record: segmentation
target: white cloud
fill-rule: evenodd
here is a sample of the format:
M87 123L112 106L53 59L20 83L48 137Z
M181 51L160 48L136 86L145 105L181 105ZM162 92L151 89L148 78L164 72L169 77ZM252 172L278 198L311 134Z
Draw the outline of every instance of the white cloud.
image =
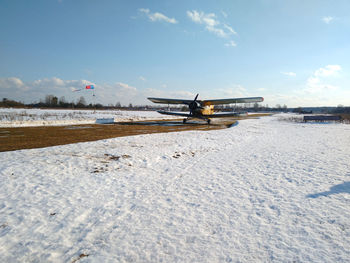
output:
M230 42L225 44L225 46L230 47L235 47L238 45L233 41L231 40Z
M7 78L1 78L0 81L0 89L21 89L25 86L21 79L14 77L11 77Z
M224 24L224 27L232 34L237 35L237 32L230 26L226 24Z
M89 84L95 84L95 102L106 105L110 104L115 105L118 101L123 105L127 105L131 103L135 105L151 105L152 103L146 97L165 97L174 98L193 99L197 93L190 92L185 90L178 90L168 87L160 85L158 89L139 89L134 86L124 82L117 82L112 84L100 83L94 83L84 79L78 80L66 80L55 77L51 78L45 78L33 81L24 81L17 77L10 78L0 78L0 98L8 98L27 103L38 102L44 99L46 95L54 95L59 98L64 96L67 102L76 102L80 96L84 96L88 103L93 103L93 98L91 90L85 90L85 86ZM286 90L284 94L272 93L263 88L257 88L250 90L238 84L231 84L224 88L200 92L199 98L204 99L257 96L264 96L265 100L264 103L273 106L277 104L292 106L332 106L340 104L349 105L350 91L337 85L343 76L339 73L343 69L338 65L329 65L314 71L300 88ZM72 93L72 89L79 89L80 91Z
M168 23L175 24L179 22L174 18L170 18L161 13L157 12L153 13L151 13L149 9L141 8L140 7L139 11L147 15L147 16L150 20L154 22L157 21L163 21Z
M318 77L325 77L336 76L341 69L341 66L339 65L327 65L325 68L321 68L315 71L314 75Z
M146 78L142 76L139 76L139 79L143 81L146 81Z
M328 84L330 76L331 77L337 77L339 72L341 71L341 66L339 65L327 65L326 67L322 68L319 69L314 72L312 76L310 76L307 80L306 87L304 90L309 93L316 93L334 90L338 89L338 87L334 85L330 84Z
M158 89L153 89L141 90L130 84L123 82L118 82L110 84L106 83L94 83L87 80L64 80L56 77L50 78L45 78L32 81L23 81L19 78L14 77L10 78L0 78L0 98L6 98L29 103L38 102L44 99L46 95L53 95L59 98L64 96L67 102L76 102L80 96L84 96L87 102L88 103L92 103L95 98L95 103L100 103L106 105L110 104L115 105L118 101L123 105L127 105L131 103L135 105L142 105L151 104L151 102L147 100L147 97L153 96L157 97L184 98L193 99L195 94L185 91L177 90L171 91L164 85ZM85 86L90 84L96 85L95 86L94 92L85 89ZM92 94L96 94L93 100Z
M330 24L334 19L334 17L328 16L324 17L323 16L322 21L325 22L326 24Z
M281 74L292 77L295 77L296 75L296 73L294 72L281 72Z
M185 91L173 91L175 92L170 92L170 94L168 96L170 95L171 99L172 97L174 98L178 98L183 99L181 98L188 99L195 99L193 98L197 95L196 94L191 92Z
M309 92L310 93L324 92L325 91L334 90L338 89L338 87L330 84L327 84L320 80L319 78L312 76L307 79L307 82L305 91Z
M179 90L173 91L165 90L166 86L167 85L163 85L162 84L161 89L147 89L144 93L146 98L147 97L158 97L167 98L186 99L194 99L197 93L195 93L187 91ZM201 96L201 95L202 94L198 95Z
M116 83L116 87L120 88L122 90L130 92L135 92L138 90L134 87L130 86L127 84L119 82L120 83Z
M195 10L191 11L187 11L187 16L195 23L204 25L206 30L222 38L226 38L233 34L237 34L235 30L233 28L226 24L221 25L220 21L219 21L214 13L211 13L207 14L203 12L199 12Z
M141 8L137 9L141 12L145 13L146 14L147 14L151 11L149 9L143 8Z
M35 86L41 86L39 87L48 86L53 86L55 87L60 86L64 86L66 82L58 78L54 77L50 79L47 78L36 80L32 83L34 87Z
M214 27L207 27L206 29L210 32L214 33L215 34L220 37L224 38L228 37L228 35L223 29Z
M63 80L57 77L40 79L32 81L22 81L21 79L13 77L14 78L0 78L0 97L5 97L11 99L23 101L27 103L37 102L42 99L47 95L54 95L58 97L65 96L67 99L71 97L74 101L78 95L77 92L71 92L74 90L79 90L84 89L86 85L95 83L85 80Z
M192 11L187 11L187 14L188 16L192 21L196 23L203 24L209 27L213 27L219 24L219 22L214 18L216 18L215 14L212 13L206 14L202 12L199 13L198 11L194 10Z
M50 78L45 78L32 81L23 81L19 78L14 77L10 78L0 78L0 99L3 98L13 99L18 101L22 101L26 103L34 103L44 99L46 95L53 95L59 98L64 96L67 102L76 102L79 97L84 96L88 104L91 103L95 100L96 103L100 103L106 105L110 104L115 105L118 101L123 105L127 105L131 103L135 105L144 105L152 103L146 99L151 96L177 98L194 98L195 94L186 91L176 90L170 92L166 85L162 85L159 89L153 89L141 90L130 84L123 82L118 82L110 84L106 83L94 83L87 80L64 80L56 77ZM85 86L90 84L96 85L95 86L94 92L85 89ZM92 94L96 94L93 100Z
M347 84L347 80L345 74L341 74L342 68L340 65L327 65L327 66L314 70L306 79L304 83L298 84L292 84L279 93L278 90L264 92L265 103L269 104L271 106L278 104L282 105L286 104L291 107L322 106L335 106L339 104L349 105L350 91L342 86Z
M239 84L231 84L227 86L228 87L212 90L211 94L209 94L210 98L220 98L246 97L250 95L250 94L246 88Z

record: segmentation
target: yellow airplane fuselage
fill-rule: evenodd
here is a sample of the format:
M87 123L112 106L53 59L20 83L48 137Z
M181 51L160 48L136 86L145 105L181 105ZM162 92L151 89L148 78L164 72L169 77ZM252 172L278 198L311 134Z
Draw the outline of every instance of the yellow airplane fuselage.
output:
M210 115L214 114L214 105L208 105L206 106L202 109L200 109L200 113L203 115Z

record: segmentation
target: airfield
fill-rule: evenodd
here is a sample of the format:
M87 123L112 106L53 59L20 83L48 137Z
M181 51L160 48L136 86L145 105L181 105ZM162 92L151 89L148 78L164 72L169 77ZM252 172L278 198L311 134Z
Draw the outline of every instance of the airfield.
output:
M130 114L140 115L133 119L142 122L142 126L158 129L170 129L151 134L143 134L113 138L102 138L96 141L80 142L50 147L0 152L0 262L255 262L346 262L350 257L350 167L349 163L350 145L350 125L338 123L304 123L295 121L295 115L283 114L240 120L234 125L222 124L211 127L206 124L193 124L199 129L177 131L177 120L169 120L171 125L144 125L151 122L159 123L165 120L154 120L154 115L144 116L140 113L126 113L125 119L132 118ZM80 117L78 126L58 126L53 128L71 132L109 129L112 125L95 125L87 118L83 124ZM26 119L17 126L29 128Z
M89 124L71 125L47 126L47 125L27 127L12 127L0 128L0 152L14 150L38 148L74 143L99 140L104 139L145 134L175 132L195 130L205 131L229 128L233 126L240 120L251 118L256 118L270 115L268 114L253 114L244 117L217 119L210 125L203 121L190 120L185 126L181 119L136 121L129 121L117 122L109 124Z
M227 121L210 125L198 122L194 122L183 125L181 120L171 120L151 121L124 122L109 124L91 124L79 125L57 126L22 127L18 128L0 128L0 152L5 151L36 148L46 147L80 142L93 141L104 139L145 134L169 132L176 132L192 130L210 130L221 129L229 127L235 123L235 120Z

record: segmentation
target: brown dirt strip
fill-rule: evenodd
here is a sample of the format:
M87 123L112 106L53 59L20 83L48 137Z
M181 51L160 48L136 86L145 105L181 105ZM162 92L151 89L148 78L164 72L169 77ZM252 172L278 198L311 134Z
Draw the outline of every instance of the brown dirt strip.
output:
M190 122L184 125L181 120L144 121L140 122L123 122L112 124L93 124L79 125L57 126L18 127L16 128L0 128L0 152L24 149L40 148L45 147L97 140L119 137L144 134L159 133L174 132L194 130L200 130L204 131L222 129L232 126L236 121L237 119L229 119L215 120L214 123L209 125L203 122Z
M29 127L7 128L0 128L0 152L24 149L38 148L82 142L99 140L111 138L144 134L156 133L173 132L193 130L208 130L221 129L227 127L222 125L190 124L183 125L179 120L176 124L165 122L167 125L159 124L160 122L149 122L133 123L99 124L76 125L62 126L49 126Z

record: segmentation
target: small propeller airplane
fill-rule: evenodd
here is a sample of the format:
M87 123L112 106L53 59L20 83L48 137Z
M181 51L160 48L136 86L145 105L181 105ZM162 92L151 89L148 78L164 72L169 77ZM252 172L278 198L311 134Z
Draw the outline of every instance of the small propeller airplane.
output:
M223 99L205 100L197 100L199 94L197 94L193 100L176 99L160 98L149 97L148 99L154 103L167 104L183 104L188 105L189 109L189 114L185 113L175 112L161 110L157 111L161 114L180 116L188 118L183 119L183 123L186 123L188 119L193 118L201 119L206 120L209 125L212 118L235 117L239 115L237 112L225 113L220 113L214 114L214 105L228 104L237 103L248 103L261 102L265 99L262 97L258 97L236 98Z

